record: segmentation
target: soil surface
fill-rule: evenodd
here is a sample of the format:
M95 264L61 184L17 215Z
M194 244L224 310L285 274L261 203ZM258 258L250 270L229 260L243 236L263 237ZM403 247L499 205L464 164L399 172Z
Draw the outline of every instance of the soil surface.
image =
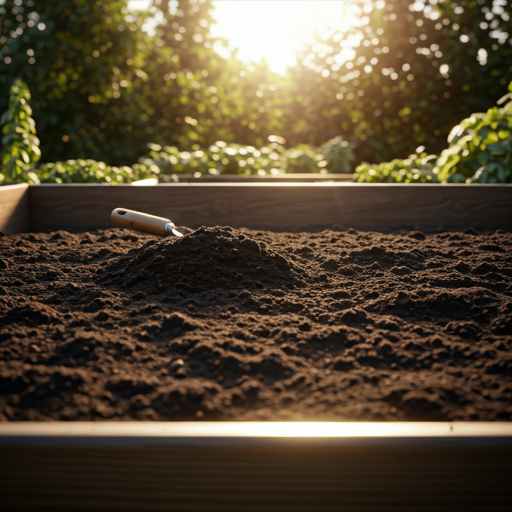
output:
M0 420L105 420L109 419L178 420L505 420L512 419L512 233L481 233L476 231L425 233L417 231L387 234L371 232L325 230L321 232L262 232L221 227L200 229L184 237L162 239L118 229L75 234L61 231L0 237Z

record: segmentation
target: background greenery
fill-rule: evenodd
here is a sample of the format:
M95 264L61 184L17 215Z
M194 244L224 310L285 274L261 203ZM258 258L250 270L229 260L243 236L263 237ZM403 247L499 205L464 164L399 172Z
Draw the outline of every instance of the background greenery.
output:
M270 71L265 63L246 65L232 57L224 60L212 48L214 41L209 30L215 14L210 0L178 0L176 9L170 9L170 0L153 0L149 12L130 12L126 0L0 0L0 113L9 110L9 91L17 77L28 85L43 163L71 160L75 163L42 167L41 177L112 175L118 181L154 175L155 167L181 165L186 170L233 172L284 170L297 172L323 169L332 172L345 172L366 161L375 172L377 164L413 154L413 158L389 166L388 179L401 173L403 181L454 180L509 180L510 113L501 107L475 118L472 113L489 111L506 92L512 77L511 3L503 0L420 1L396 0L385 2L351 0L361 11L362 25L347 35L336 33L312 43L298 55L298 63L283 77ZM438 167L427 155L444 151L451 128L466 118L460 133L452 134L451 147L443 153ZM353 59L340 64L335 57L353 40ZM153 36L141 29L150 16L160 20ZM359 180L370 179L370 174L358 170ZM12 142L2 138L0 153ZM482 133L482 123L489 127L490 133Z
M433 183L440 182L463 183L512 183L512 81L509 85L509 92L498 101L503 107L493 107L485 113L474 113L452 129L448 138L449 147L442 151L440 156L425 154L423 145L417 148L417 152L404 160L397 159L379 164L362 163L355 169L356 181L365 182Z

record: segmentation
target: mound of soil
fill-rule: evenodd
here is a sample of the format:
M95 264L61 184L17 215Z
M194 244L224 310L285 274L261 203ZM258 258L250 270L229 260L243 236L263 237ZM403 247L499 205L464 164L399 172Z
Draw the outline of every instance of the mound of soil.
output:
M151 241L113 262L106 268L100 281L105 284L114 284L125 290L139 289L152 294L173 296L176 289L195 294L212 290L216 292L221 290L286 287L293 286L300 271L289 259L273 251L262 241L257 241L228 227L207 228L203 227L182 238L166 238Z
M223 228L202 228L182 238L158 238L117 229L78 234L63 232L24 234L0 238L0 420L91 420L114 419L168 420L512 420L512 234L504 232L383 233L327 230L320 232L261 232Z

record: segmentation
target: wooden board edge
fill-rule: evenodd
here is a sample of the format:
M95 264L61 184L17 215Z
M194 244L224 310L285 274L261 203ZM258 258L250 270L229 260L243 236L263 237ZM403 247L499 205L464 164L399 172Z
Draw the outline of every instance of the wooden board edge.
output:
M502 422L131 422L7 422L0 425L0 446L39 445L131 446L166 445L237 445L305 443L339 445L425 445L462 445L467 444L512 446L512 423Z
M24 232L30 230L29 215L29 185L25 184L17 184L15 185L8 185L0 186L0 231L6 235L11 235Z
M286 512L331 512L335 510L366 512L377 510L446 510L447 502L451 511L509 510L512 496L510 489L512 445L511 423L355 423L333 422L329 423L169 422L26 422L25 430L38 429L71 431L86 427L91 429L88 436L42 436L0 437L0 506L2 510L87 510L147 512L159 511L220 512L258 512L262 510ZM347 437L292 437L285 435L290 429L304 427L350 433ZM283 425L282 437L248 437L250 431L262 426L270 429ZM131 429L138 430L141 435L130 437L113 435ZM215 426L214 436L189 435L191 426L206 435ZM0 431L23 424L0 424ZM165 435L168 429L183 434L179 436ZM397 436L383 435L386 424L389 434L395 429ZM367 437L355 435L367 428ZM111 435L101 436L109 430Z
M252 188L264 186L281 187L344 187L368 189L388 189L393 188L406 190L407 189L459 189L463 190L492 189L512 189L512 183L473 183L469 184L451 183L370 183L345 181L335 182L326 180L312 183L308 182L294 181L281 182L260 180L253 182L227 182L223 181L217 182L203 182L199 181L187 182L159 183L148 186L154 188L177 187L236 187L245 186ZM32 189L54 188L59 189L70 188L91 189L100 188L104 189L108 188L112 189L119 188L130 188L134 185L131 183L64 183L60 184L52 183L44 183L35 185L28 185Z
M170 218L177 224L191 227L228 225L234 228L267 229L302 229L311 226L336 226L341 229L378 230L417 229L456 229L477 228L486 230L512 229L512 185L419 184L299 183L178 183L152 186L70 184L62 185L38 185L31 187L31 226L32 230L108 228L113 226L110 222L110 213L113 208L122 207Z
M327 182L331 181L340 182L354 182L355 173L333 173L329 174L317 173L289 173L291 174L282 173L274 175L244 175L222 174L218 175L206 174L202 174L196 177L192 174L171 173L171 174L160 175L161 183L159 184L177 182L202 183L208 182L219 183L229 182L242 183L249 183L254 182L259 183L267 181L271 183L282 182L291 182L295 181L302 182Z

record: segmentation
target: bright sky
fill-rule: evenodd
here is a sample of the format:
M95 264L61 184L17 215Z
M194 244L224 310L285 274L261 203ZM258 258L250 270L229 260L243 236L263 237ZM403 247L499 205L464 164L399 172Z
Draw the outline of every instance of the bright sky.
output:
M238 48L238 58L246 63L259 62L263 57L267 62L270 69L283 75L286 71L286 66L295 64L294 52L300 50L301 44L312 39L316 30L320 35L336 30L345 31L353 24L357 23L357 19L352 12L347 11L347 2L343 0L214 0L213 18L218 22L210 28L213 36L226 38L231 43L228 51L219 45L214 48L222 55L227 56L233 48ZM130 0L130 8L147 8L148 0Z

